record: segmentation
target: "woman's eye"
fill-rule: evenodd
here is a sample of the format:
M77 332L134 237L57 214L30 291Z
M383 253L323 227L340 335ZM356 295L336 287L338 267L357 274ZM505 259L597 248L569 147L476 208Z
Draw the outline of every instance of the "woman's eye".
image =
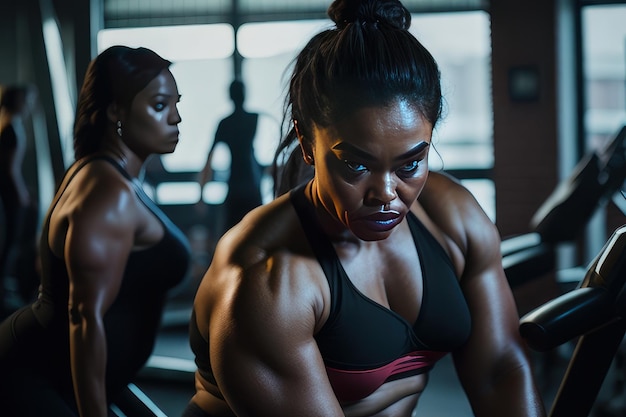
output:
M419 161L415 160L416 161L410 161L412 162L406 164L399 169L399 171L405 174L410 174L415 172L419 167Z
M345 165L352 171L357 172L362 172L367 170L367 168L365 165L355 162L347 160L344 160Z
M155 110L159 111L163 111L165 109L166 105L166 104L162 102L159 102L154 105Z

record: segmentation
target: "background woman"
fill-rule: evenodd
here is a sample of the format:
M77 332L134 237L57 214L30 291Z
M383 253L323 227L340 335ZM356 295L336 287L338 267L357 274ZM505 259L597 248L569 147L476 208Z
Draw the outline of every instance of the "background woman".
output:
M0 410L7 415L38 416L42 415L96 417L107 416L108 404L115 400L116 394L129 383L151 354L167 291L183 279L187 271L189 251L185 237L144 194L136 178L149 155L173 153L178 141L178 125L181 120L177 107L180 97L176 83L169 69L170 62L147 49L115 46L104 51L90 63L79 98L74 133L75 163L67 170L44 221L40 248L42 276L39 298L33 305L22 308L4 321L0 327Z

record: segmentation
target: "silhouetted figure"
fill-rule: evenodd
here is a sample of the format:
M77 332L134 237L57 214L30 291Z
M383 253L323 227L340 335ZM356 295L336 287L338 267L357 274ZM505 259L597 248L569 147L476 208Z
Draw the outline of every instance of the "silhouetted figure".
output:
M0 301L3 315L20 306L20 301L14 297L17 293L18 288L8 288L16 286L19 280L17 276L17 265L20 254L20 246L24 238L31 199L23 174L22 169L26 148L26 136L23 119L27 117L29 110L29 99L30 89L25 86L7 86L0 91L0 199L3 207L0 223L4 238L2 247L0 251Z
M220 143L227 145L231 154L230 176L228 182L228 192L223 205L223 214L220 235L237 223L252 209L262 204L260 185L262 174L262 168L255 157L253 143L255 137L259 115L255 113L248 112L244 109L245 89L243 82L236 80L230 84L230 97L234 105L234 111L220 122L204 168L200 175L200 185L202 186L213 177L213 170L211 166L216 147Z

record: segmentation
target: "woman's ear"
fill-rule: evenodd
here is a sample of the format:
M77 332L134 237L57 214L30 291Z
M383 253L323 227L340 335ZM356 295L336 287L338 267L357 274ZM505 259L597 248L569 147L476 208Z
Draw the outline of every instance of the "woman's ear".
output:
M115 103L112 103L107 106L107 112L106 110L107 118L111 123L116 124L121 118L120 110L119 106Z
M298 121L294 119L293 124L294 122L294 129L299 142L304 161L308 165L314 165L313 150L312 143L304 137L301 133L298 125Z

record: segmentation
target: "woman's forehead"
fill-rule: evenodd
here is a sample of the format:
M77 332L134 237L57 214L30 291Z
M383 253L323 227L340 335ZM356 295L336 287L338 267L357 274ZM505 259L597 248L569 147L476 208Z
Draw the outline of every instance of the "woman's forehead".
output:
M432 127L429 122L425 119L417 107L404 100L396 100L387 104L363 106L357 107L337 120L330 126L331 130L342 130L347 129L372 133L376 131L385 131L387 134L389 130L399 131L409 129L414 129L419 126Z
M412 106L407 106L406 103L398 102L391 105L362 107L335 123L325 128L317 127L314 132L315 140L323 142L324 147L343 152L350 150L349 154L356 154L355 149L367 154L374 155L382 152L402 155L422 143L430 144L432 133L432 125Z

